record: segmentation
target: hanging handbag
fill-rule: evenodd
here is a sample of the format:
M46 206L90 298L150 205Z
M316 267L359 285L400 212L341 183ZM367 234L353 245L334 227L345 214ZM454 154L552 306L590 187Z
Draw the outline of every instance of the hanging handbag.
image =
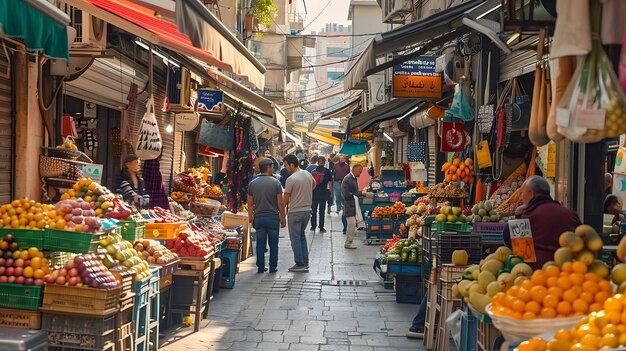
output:
M417 162L426 163L426 151L427 147L426 142L410 142L408 145L408 153L407 157L409 162Z
M213 123L203 117L198 138L198 144L221 150L233 150L234 134L234 118L231 118L231 114L227 114L219 123Z
M535 75L535 81L534 88L538 90L533 92L533 100L531 118L529 133L529 138L533 145L540 146L547 144L550 140L547 133L547 120L550 103L551 90L549 82L549 70L542 66L538 66Z
M489 133L491 130L495 116L495 109L493 104L490 104L490 83L491 61L491 51L488 55L488 59L485 90L484 94L483 103L479 108L477 118L478 128L480 133Z
M260 147L259 146L258 138L254 130L255 129L251 129L249 139L249 146L251 151L258 151Z
M489 148L489 144L487 140L482 140L479 144L475 146L475 150L476 160L478 164L479 169L487 168L492 166L491 152Z
M59 177L66 174L70 169L70 164L66 162L48 157L44 155L39 155L39 169L40 177L44 178L53 177Z
M530 98L521 86L516 78L514 78L513 82L511 100L513 110L512 127L511 131L519 131L528 130L530 122L531 108Z
M136 156L143 160L149 160L157 158L161 155L162 149L162 140L157 120L155 115L154 102L153 97L150 97L146 105L147 110L142 119L138 135L135 151Z

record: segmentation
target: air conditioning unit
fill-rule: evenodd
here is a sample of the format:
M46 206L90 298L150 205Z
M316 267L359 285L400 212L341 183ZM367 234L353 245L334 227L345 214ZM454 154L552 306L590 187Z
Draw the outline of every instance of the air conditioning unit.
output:
M413 0L382 0L383 22L388 23L392 23L405 24L405 16L413 12L414 11Z
M169 75L168 79L169 79L167 92L170 105L169 106L169 111L176 112L188 111L193 109L190 103L191 93L191 73L187 68L183 67L175 70L170 70L168 74Z
M69 5L59 0L57 6L67 14L71 20L71 25L76 31L75 39L71 47L72 54L79 54L100 55L106 50L107 34L107 23L103 20L93 16L75 7Z

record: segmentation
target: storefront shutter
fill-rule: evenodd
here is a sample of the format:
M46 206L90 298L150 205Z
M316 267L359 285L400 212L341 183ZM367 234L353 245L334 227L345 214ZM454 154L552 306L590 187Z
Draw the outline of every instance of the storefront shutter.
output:
M197 148L196 144L197 132L184 132L184 144L185 158L186 168L195 167L197 162Z
M538 36L531 36L511 48L514 50L511 54L500 56L499 78L499 82L503 82L522 75L535 71L537 60L537 52L533 49L524 49L516 50L517 47L536 47L538 42Z
M11 201L12 197L12 184L14 159L13 136L13 108L12 89L11 70L6 55L3 53L0 57L0 203L7 203ZM9 60L11 56L10 51L8 51Z
M429 185L435 184L435 178L436 166L435 161L436 149L436 145L435 126L431 126L427 128L428 134L427 133L428 156L428 162L427 166L428 174L428 181Z

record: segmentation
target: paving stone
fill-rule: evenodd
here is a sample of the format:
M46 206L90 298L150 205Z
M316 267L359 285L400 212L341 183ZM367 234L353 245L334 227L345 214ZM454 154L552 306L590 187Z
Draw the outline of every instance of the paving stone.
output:
M291 344L279 342L261 342L259 343L258 343L255 349L258 350L270 350L285 349L289 349Z
M262 341L265 342L283 342L283 332L281 331L266 331L262 333Z
M327 339L323 337L304 336L300 338L300 342L303 344L313 344L318 345L325 344L327 343Z

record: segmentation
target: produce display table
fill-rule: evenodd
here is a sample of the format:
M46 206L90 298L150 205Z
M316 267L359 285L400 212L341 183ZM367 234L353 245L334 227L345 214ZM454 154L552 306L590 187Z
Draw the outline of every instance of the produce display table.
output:
M211 256L200 261L196 259L181 258L180 266L191 265L196 269L179 269L173 273L173 280L172 289L170 292L170 308L168 316L168 325L171 325L172 315L179 314L194 314L194 332L199 331L201 317L206 309L209 307L209 299L207 299L207 287L212 269L213 265L213 257ZM205 268L200 268L198 264L203 264Z

